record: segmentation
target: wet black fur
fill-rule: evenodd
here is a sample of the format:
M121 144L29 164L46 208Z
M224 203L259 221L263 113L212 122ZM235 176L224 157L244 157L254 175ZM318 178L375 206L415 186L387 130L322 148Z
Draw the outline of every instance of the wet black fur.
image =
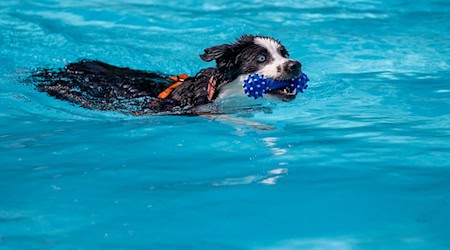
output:
M265 63L269 63L271 59L265 49L253 43L255 36L245 35L238 39L236 43L220 45L205 49L204 54L200 55L201 59L207 62L216 60L216 67L203 69L194 76L187 79L165 99L157 99L158 94L174 83L168 79L168 75L163 74L113 66L103 62L92 60L83 60L79 62L69 64L64 68L55 70L51 69L40 70L31 76L37 84L37 89L57 98L74 103L89 109L110 110L137 115L156 114L197 114L196 107L209 103L207 96L207 89L209 80L212 76L217 82L218 86L214 99L220 91L220 87L232 81L241 74L254 72ZM267 59L263 64L257 62L256 57L261 54L266 55Z

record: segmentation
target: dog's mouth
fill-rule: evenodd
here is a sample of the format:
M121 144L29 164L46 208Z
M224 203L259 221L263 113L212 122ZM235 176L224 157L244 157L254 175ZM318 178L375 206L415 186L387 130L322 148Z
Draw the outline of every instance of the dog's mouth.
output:
M272 78L272 79L284 84L281 85L280 88L270 89L272 90L267 91L267 93L280 99L283 101L290 101L294 100L297 94L297 89L292 86L290 86L290 80L299 77L300 74L295 74L293 75L289 75L278 77Z
M294 100L297 94L297 89L294 88L293 90L287 87L284 88L272 90L267 91L268 94L276 97L284 101L290 101Z

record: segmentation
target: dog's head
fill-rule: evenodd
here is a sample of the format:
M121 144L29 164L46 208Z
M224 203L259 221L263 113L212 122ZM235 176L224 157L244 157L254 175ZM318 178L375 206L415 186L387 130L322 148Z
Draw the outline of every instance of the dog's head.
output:
M205 49L205 53L200 56L202 60L209 62L215 60L220 80L223 86L240 79L244 79L247 75L256 73L272 79L281 81L290 79L301 75L301 62L289 58L289 54L285 47L278 41L270 37L245 35L238 39L235 43L229 44L225 44ZM283 100L291 100L295 98L295 94L283 89L269 91L269 94L277 97ZM237 81L237 86L242 87L242 82ZM243 94L242 88L239 92Z

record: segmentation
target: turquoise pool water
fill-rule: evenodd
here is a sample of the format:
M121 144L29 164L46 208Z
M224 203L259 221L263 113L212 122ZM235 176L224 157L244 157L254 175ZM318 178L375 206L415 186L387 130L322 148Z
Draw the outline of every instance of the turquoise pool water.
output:
M1 0L0 8L0 249L421 249L450 249L450 5L448 1L386 1L377 0L299 1L172 1L117 0L101 1ZM20 81L29 71L42 66L59 67L82 58L99 59L116 65L174 73L195 73L207 65L196 56L206 47L231 41L244 32L274 36L284 43L293 57L301 61L311 80L309 89L293 102L276 105L272 113L256 112L246 115L245 119L272 125L277 129L262 131L236 124L199 117L131 117L114 113L86 110L49 97Z

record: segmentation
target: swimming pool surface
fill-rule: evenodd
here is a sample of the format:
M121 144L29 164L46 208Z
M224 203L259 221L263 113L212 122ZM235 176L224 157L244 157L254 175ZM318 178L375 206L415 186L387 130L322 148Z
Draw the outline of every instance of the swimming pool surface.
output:
M394 249L450 249L450 3L446 1L369 0L311 1L204 1L86 0L1 0L0 8L0 249ZM299 59L310 79L310 88L293 102L276 105L272 113L258 112L242 115L247 120L273 125L275 130L263 131L241 125L199 117L132 117L110 112L86 110L37 92L32 85L21 81L35 67L60 67L83 58L97 59L121 66L172 73L194 74L202 68L213 65L205 63L197 56L207 47L232 41L243 33L269 35L281 40L294 58Z

